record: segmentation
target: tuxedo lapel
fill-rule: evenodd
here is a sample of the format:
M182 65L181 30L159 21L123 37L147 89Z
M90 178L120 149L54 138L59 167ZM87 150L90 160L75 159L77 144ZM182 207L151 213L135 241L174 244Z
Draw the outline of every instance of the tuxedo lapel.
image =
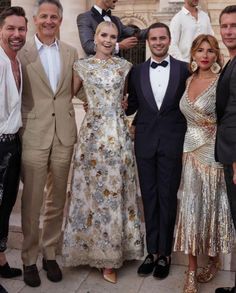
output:
M216 91L216 107L217 115L219 119L223 116L224 111L227 105L229 96L229 77L236 63L236 58L232 59L234 60L228 62L225 66L219 78Z
M35 70L38 74L39 76L47 86L51 89L51 86L48 78L45 72L39 56L34 39L27 47L25 50L25 57L28 62L34 71Z
M158 111L158 107L157 107L156 103L151 86L150 79L150 72L149 74L150 66L150 60L149 58L142 66L140 76L141 87L143 94L143 95L151 107L156 111Z
M91 14L94 19L95 19L98 24L99 24L104 21L104 20L101 14L93 7L91 9Z
M169 100L171 100L175 95L175 93L178 87L179 82L180 72L179 64L170 56L170 71L169 80L165 95L164 96L163 100L160 110L161 113L165 108L167 104L168 105Z
M110 17L112 22L115 24L118 30L118 36L121 36L120 24L119 23L116 17L115 17L111 15L111 17Z

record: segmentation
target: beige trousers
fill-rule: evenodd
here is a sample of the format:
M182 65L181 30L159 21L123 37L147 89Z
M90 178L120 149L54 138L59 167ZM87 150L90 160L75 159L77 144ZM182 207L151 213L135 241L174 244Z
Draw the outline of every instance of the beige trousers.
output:
M56 135L50 148L45 150L39 149L33 149L23 146L22 155L22 179L23 183L22 206L22 227L24 239L22 249L22 258L24 265L29 265L36 264L39 250L39 227L40 211L42 206L46 182L48 177L47 187L48 187L45 200L45 205L43 213L42 245L44 257L49 260L55 259L56 253L56 247L60 238L63 219L63 213L66 197L67 182L73 150L73 146L67 147L62 145Z

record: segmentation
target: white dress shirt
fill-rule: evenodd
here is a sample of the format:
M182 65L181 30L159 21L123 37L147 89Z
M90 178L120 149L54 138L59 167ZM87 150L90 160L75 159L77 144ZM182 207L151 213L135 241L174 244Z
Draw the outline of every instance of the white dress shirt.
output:
M169 64L165 67L159 66L155 69L150 66L149 73L150 75L150 81L152 90L158 109L160 109L166 92L169 81L170 69L170 59L169 54L165 59L168 63ZM155 60L151 58L150 65L151 65L152 62L160 63Z
M184 6L172 19L170 23L171 41L171 45L169 51L170 55L171 55L177 59L188 62L190 61L190 49L193 41L198 35L203 34L207 34L214 35L210 22L209 16L202 10L198 9L198 14L197 19L191 15L191 14Z
M22 73L20 63L18 59L17 60L19 65L20 73L20 89L17 88L14 76L12 71L11 62L9 58L0 46L0 135L5 134L13 134L17 133L19 129L22 125L21 112L21 104L22 82Z
M102 9L96 5L94 5L94 7L102 16ZM117 41L115 49L115 53L118 54L119 52L119 44ZM107 15L106 15L103 17L104 21L111 21L111 18Z
M35 35L35 39L37 50L38 50L42 65L49 80L52 89L55 94L60 77L61 69L61 65L59 48L57 40L52 44L49 46L45 44L44 44L38 39L37 35Z

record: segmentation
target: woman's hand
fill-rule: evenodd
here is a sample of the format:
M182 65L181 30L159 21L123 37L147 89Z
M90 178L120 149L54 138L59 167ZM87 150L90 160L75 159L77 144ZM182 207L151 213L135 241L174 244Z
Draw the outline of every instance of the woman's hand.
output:
M88 103L86 102L83 103L83 108L86 113L88 110Z
M121 105L124 111L126 111L128 107L128 94L126 94L122 100L121 103Z

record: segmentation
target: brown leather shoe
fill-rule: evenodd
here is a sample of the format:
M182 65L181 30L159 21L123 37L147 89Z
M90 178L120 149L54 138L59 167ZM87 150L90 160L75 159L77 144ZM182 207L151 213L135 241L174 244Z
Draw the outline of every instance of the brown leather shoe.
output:
M40 286L41 282L39 275L39 274L36 264L28 266L23 265L24 282L29 286L33 287L37 287Z
M47 270L47 277L50 281L54 282L58 282L62 280L62 273L60 268L56 261L57 260L45 260L43 257L43 268L46 272Z

